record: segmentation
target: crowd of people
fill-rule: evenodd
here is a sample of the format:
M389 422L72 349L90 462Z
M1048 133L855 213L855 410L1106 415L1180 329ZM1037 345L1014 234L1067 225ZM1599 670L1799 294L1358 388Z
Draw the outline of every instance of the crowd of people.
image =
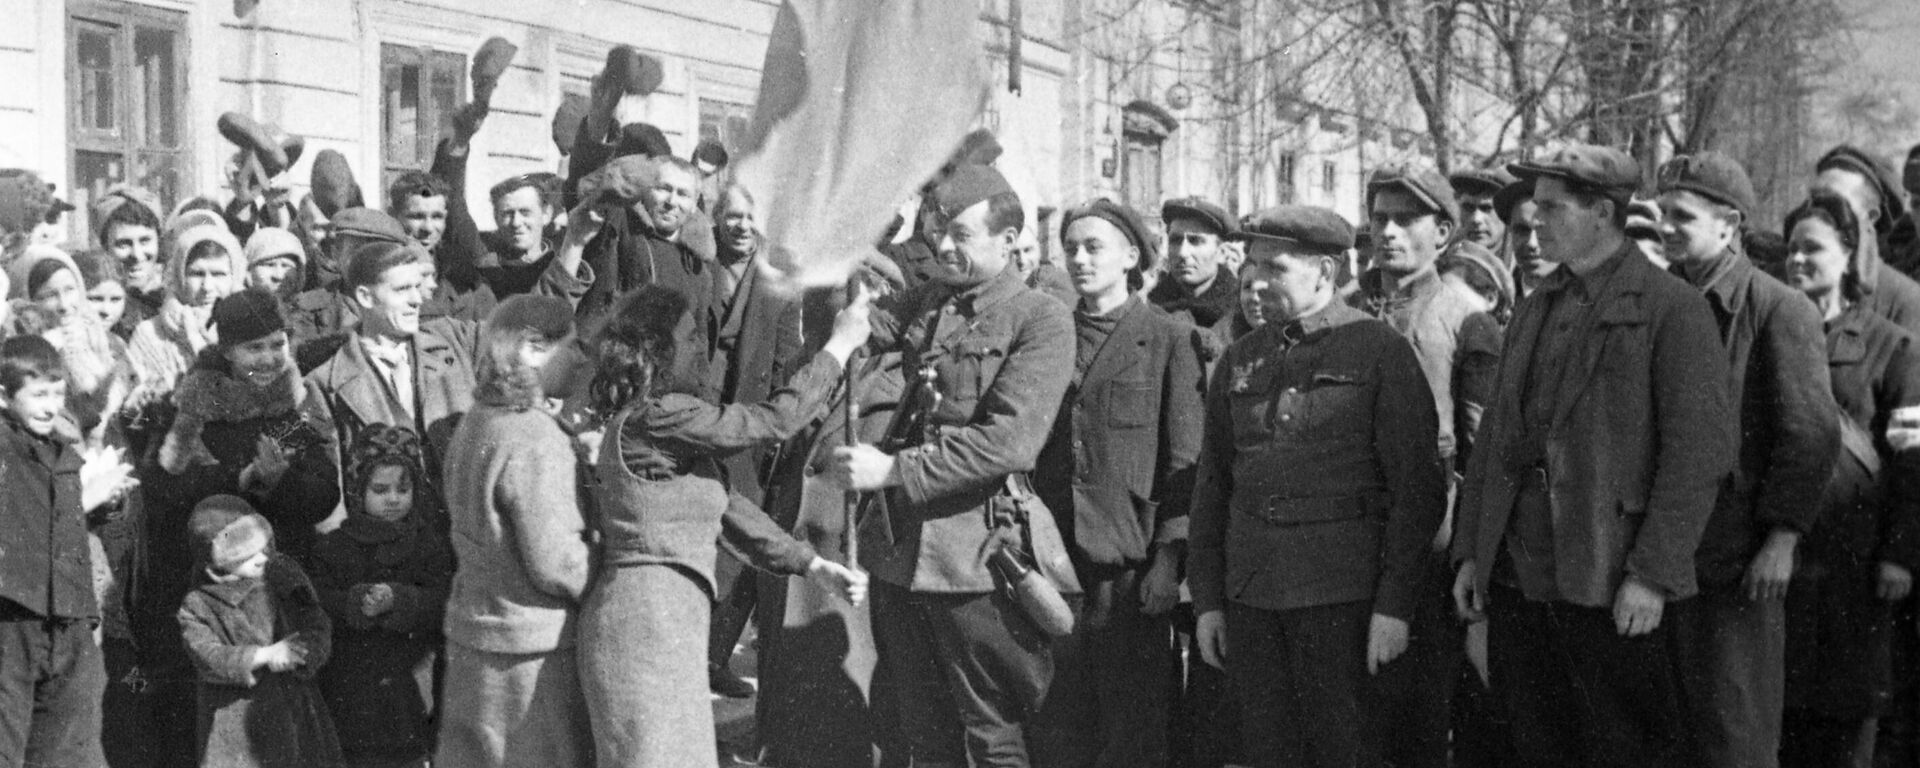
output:
M513 47L493 41L476 55L474 99L455 115L428 171L399 174L375 209L338 153L319 152L304 194L289 192L301 142L232 112L217 127L238 148L229 189L164 206L153 190L121 185L91 200L87 242L65 242L65 206L30 169L0 170L5 302L0 328L0 763L35 766L718 766L711 697L753 694L731 658L750 620L759 639L756 749L729 757L774 766L1913 766L1917 755L1915 570L1920 555L1920 240L1905 201L1920 188L1920 149L1901 180L1881 158L1843 145L1812 168L1808 196L1775 229L1740 164L1712 151L1674 157L1653 176L1618 148L1572 144L1534 160L1446 175L1414 163L1371 172L1360 227L1327 208L1287 205L1241 214L1199 197L1164 201L1156 220L1109 198L1033 215L998 170L996 139L976 131L898 216L843 287L800 293L769 279L753 191L726 183L727 149L707 141L682 160L654 126L623 120L622 100L659 86L659 62L616 47L583 110L555 118L564 173L515 175L490 187L494 230L482 232L466 205L467 157Z

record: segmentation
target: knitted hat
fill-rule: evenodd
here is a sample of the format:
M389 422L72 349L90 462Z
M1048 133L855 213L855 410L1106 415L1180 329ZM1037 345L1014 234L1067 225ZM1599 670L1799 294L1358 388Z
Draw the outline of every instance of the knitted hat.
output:
M256 340L285 329L285 323L276 297L261 290L242 290L219 299L212 309L211 323L217 332L222 347L232 347Z
M364 513L365 490L373 469L385 465L398 464L406 466L412 475L417 497L421 487L422 450L420 440L414 431L406 427L381 424L372 424L357 433L344 461L345 465L343 489L344 502L350 516Z
M194 508L188 526L197 562L223 570L229 569L272 546L273 530L270 522L260 515L242 498L228 494L216 494L200 501Z
M306 255L304 247L297 236L288 230L276 227L265 227L257 230L248 238L245 247L246 266L251 267L261 262L277 258L291 258L297 264L303 262Z

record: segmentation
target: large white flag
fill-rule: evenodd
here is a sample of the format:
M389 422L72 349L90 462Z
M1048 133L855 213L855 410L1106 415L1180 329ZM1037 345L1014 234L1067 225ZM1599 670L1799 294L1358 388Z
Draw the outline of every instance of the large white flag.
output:
M984 105L988 88L979 36L978 3L973 0L785 0L779 10L766 56L754 120L740 153L739 180L757 197L760 224L772 251L767 265L801 287L839 283L873 246L906 197L938 170L966 133Z

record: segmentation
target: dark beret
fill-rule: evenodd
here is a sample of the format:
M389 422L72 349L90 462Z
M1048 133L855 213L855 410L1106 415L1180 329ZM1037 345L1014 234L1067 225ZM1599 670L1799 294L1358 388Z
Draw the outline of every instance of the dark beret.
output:
M939 181L934 190L933 198L940 215L950 220L971 207L1001 193L1010 193L1014 191L999 171L989 166L969 163L964 163L955 167L952 173Z
M580 127L590 109L590 102L587 96L575 93L566 93L557 107L552 124L552 138L558 150L563 154L571 154Z
M409 237L396 219L384 212L364 207L355 207L342 210L332 217L333 232L336 236L343 235L358 237L366 240L404 244L410 242Z
M1859 148L1849 145L1840 145L1830 150L1816 162L1816 173L1835 168L1843 168L1864 176L1874 185L1881 200L1881 210L1875 213L1881 217L1875 225L1882 229L1888 228L1906 213L1906 207L1899 194L1902 186L1891 167L1879 158Z
M631 95L650 95L657 89L664 79L664 71L661 63L656 57L640 52L631 45L619 45L609 51L604 72L610 80L608 84L618 87L623 93Z
M717 169L724 169L729 165L730 155L720 142L711 139L701 140L692 153L691 158L694 162L702 162L712 166Z
M1746 171L1738 162L1719 152L1704 151L1688 155L1678 155L1660 167L1657 174L1658 192L1691 191L1721 204L1731 206L1745 215L1752 215L1757 205L1757 196Z
M1542 160L1517 162L1507 165L1508 170L1521 179L1557 178L1617 193L1628 193L1637 189L1641 183L1642 175L1640 165L1629 154L1616 148L1582 144L1574 144L1561 149Z
M1502 167L1455 171L1448 176L1448 180L1456 195L1463 194L1494 195L1518 179Z
M1449 222L1457 222L1458 205L1453 193L1453 187L1436 170L1429 167L1397 164L1383 167L1375 171L1367 183L1366 198L1367 207L1371 208L1375 198L1380 191L1388 189L1398 189L1407 192L1442 219Z
M1122 232L1139 252L1139 262L1136 268L1144 272L1157 268L1159 262L1158 239L1138 212L1129 207L1105 198L1098 198L1066 212L1061 219L1062 235L1077 220L1084 218L1096 218L1104 220L1113 225Z
M646 123L632 123L622 127L620 137L615 148L615 156L641 155L649 158L666 156L672 154L670 144L662 131L653 125Z
M573 331L575 314L571 303L564 298L523 294L510 297L495 307L488 316L486 323L486 332L497 333L523 329L531 329L550 339L563 338Z
M1198 220L1212 227L1216 234L1224 237L1238 230L1238 221L1219 206L1198 197L1188 197L1166 201L1162 206L1161 217L1166 223L1181 217Z
M1254 213L1230 239L1249 243L1268 242L1315 255L1336 255L1354 247L1355 231L1351 224L1333 210L1317 206L1283 205Z
M345 157L338 151L326 148L317 154L311 172L311 193L315 204L321 212L331 218L339 214L342 210L365 206L362 194Z
M580 179L577 191L582 201L592 201L596 205L609 205L626 206L642 198L645 193L659 183L658 163L651 158L636 154L618 157Z
M1518 205L1532 199L1535 184L1532 179L1516 181L1504 187L1494 194L1493 202L1496 213L1503 223L1511 224L1514 212Z

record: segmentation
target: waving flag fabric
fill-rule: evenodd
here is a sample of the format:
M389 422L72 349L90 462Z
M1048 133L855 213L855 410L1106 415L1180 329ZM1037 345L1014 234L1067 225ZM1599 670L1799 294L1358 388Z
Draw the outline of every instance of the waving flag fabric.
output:
M779 10L766 56L754 120L741 149L739 180L757 197L760 224L772 249L767 266L798 286L830 285L843 279L888 226L900 203L941 166L981 112L987 91L976 1L967 0L786 0Z

